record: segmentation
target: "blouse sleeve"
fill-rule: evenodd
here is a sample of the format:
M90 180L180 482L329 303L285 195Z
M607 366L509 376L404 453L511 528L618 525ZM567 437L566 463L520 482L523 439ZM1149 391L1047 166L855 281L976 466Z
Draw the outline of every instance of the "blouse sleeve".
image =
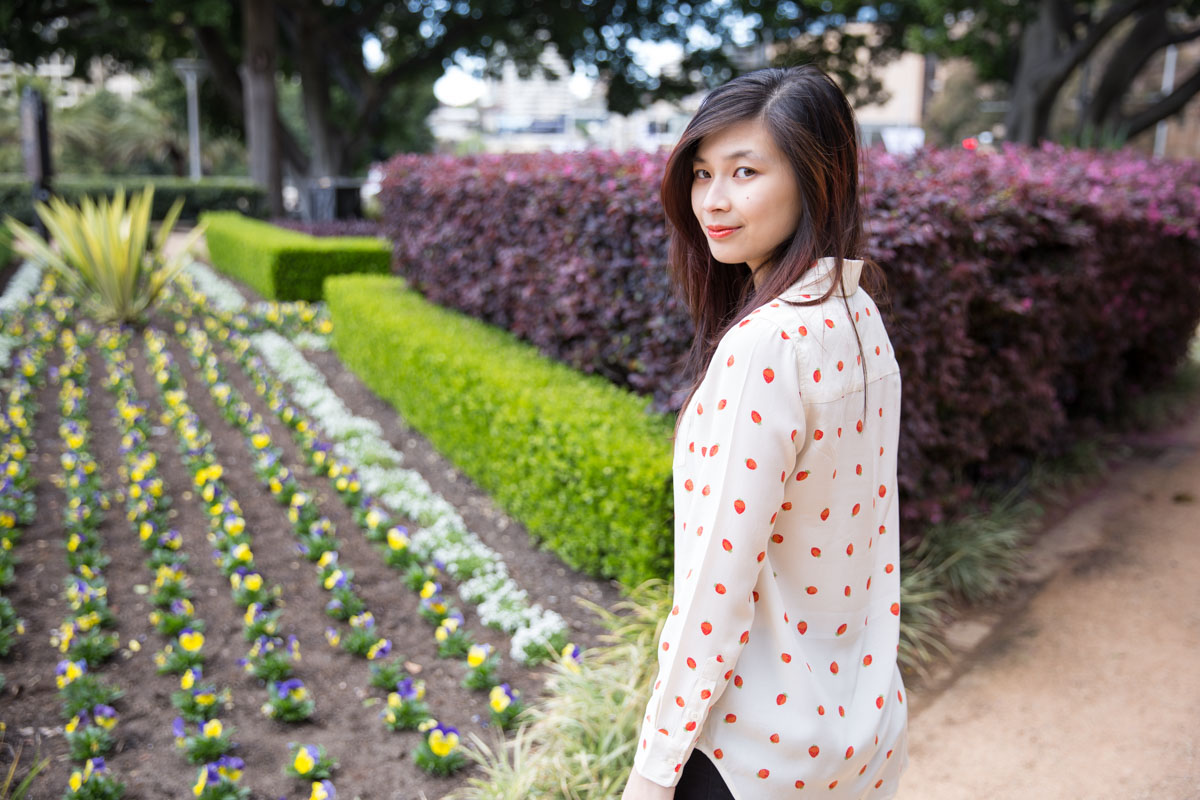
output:
M748 639L755 608L753 593L783 499L786 478L797 462L796 442L804 442L804 413L800 398L798 362L794 343L770 320L751 316L723 338L680 431L688 456L678 461L675 482L677 540L673 605L657 646L659 670L639 736L634 766L641 775L662 786L674 786L710 709L725 690L738 657Z

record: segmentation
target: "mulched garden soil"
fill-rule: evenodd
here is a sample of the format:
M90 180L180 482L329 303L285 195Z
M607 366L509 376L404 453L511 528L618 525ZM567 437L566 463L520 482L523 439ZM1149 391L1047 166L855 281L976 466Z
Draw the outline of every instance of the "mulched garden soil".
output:
M279 631L297 636L303 657L295 673L312 692L317 711L309 723L290 725L269 720L259 712L267 690L236 663L249 647L242 637L242 610L231 601L228 582L212 562L205 513L178 451L174 430L156 425L151 441L172 507L172 523L182 534L197 615L206 622L204 681L232 689L233 707L221 715L247 765L242 781L257 799L308 797L307 785L283 774L289 742L324 745L340 765L332 777L341 797L395 800L442 797L479 771L473 766L450 778L435 778L414 767L410 755L422 734L387 731L379 717L384 693L369 686L369 663L326 644L323 631L330 625L314 565L299 557L285 511L258 482L242 435L221 417L176 336L169 335L170 349L187 382L188 401L210 431L226 483L242 505L257 564L268 584L280 584L284 602ZM90 447L113 503L100 530L111 563L104 569L122 646L100 673L126 693L118 702L117 746L107 763L126 784L125 798L189 798L198 769L186 763L174 743L170 694L179 687L176 675L156 675L152 655L167 641L149 624L151 572L143 565L144 554L118 500L119 432L113 420L114 398L101 384L106 368L95 350L90 355ZM60 522L65 496L50 480L59 469L57 385L49 383L40 390L35 430L38 517L20 538L16 581L6 591L29 630L0 665L8 683L0 693L0 718L8 727L0 754L0 776L22 744L21 773L38 752L50 762L28 797L61 798L71 771L53 675L60 655L48 640L68 611L62 590L68 571ZM619 599L615 584L579 575L533 544L528 534L396 415L331 353L307 353L352 412L376 419L409 468L419 470L432 487L457 507L471 530L502 555L514 579L538 602L563 614L581 648L597 645L601 632L592 614L573 601L578 596L608 607ZM432 627L417 616L418 599L364 537L326 479L308 471L289 434L257 396L239 366L222 353L228 378L271 427L272 438L296 477L338 529L340 563L353 569L356 589L399 655L427 682L427 701L434 717L489 740L486 693L461 689L462 660L437 657ZM473 610L448 594L464 614L473 639L493 644L502 654L500 676L531 699L540 691L546 671L519 667L508 658L508 638L480 624ZM163 408L138 336L129 349L139 394L156 421Z

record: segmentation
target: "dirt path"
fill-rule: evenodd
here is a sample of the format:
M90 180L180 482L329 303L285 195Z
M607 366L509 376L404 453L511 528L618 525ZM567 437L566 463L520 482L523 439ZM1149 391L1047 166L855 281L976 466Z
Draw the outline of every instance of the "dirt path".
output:
M910 765L901 783L900 800L1194 800L1200 795L1200 613L1200 416L1189 424L1143 445L1151 452L1118 469L1099 492L1047 532L1030 563L1060 565L1023 607L1002 616L941 690L912 690Z

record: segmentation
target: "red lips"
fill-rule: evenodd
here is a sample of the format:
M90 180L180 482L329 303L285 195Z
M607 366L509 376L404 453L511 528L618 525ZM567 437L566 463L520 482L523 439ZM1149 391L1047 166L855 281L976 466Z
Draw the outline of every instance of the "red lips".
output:
M710 238L717 239L721 239L730 235L738 229L738 227L734 227L717 225L710 225L705 227Z

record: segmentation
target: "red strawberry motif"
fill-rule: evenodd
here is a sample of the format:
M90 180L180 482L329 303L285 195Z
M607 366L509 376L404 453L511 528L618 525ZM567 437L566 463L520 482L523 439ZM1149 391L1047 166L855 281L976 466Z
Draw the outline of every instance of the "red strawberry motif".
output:
M694 730L696 727L696 722L690 720L685 726L685 730L689 732Z
M814 440L818 441L822 439L824 435L823 431L820 429L816 429L814 432Z
M884 699L883 695L879 695L876 700L876 704L877 708L882 709L884 703Z
M797 625L798 632L802 635L806 633L808 625L806 621L800 621Z
M824 716L823 715L825 714L825 710L823 705L818 705L817 709L818 715Z
M700 696L702 700L707 700L711 695L711 691L706 689L702 691Z
M777 695L776 701L777 705L782 705L786 703L788 696L786 693L781 693Z
M881 484L879 487L878 493L881 498L885 496L886 492L886 486Z
M862 420L858 420L856 424L856 428L857 432L861 433L863 430L863 424Z
M725 723L736 723L736 715L732 713L727 713L724 719Z
M778 733L773 733L769 738L772 743L779 743L780 738Z
M852 507L852 516L856 516L860 512L861 508L861 504L857 503Z
M814 370L813 376L814 382L820 382L821 378L821 374L820 369Z
M769 773L769 769L763 768L758 770L757 774L759 778L764 779L768 778Z
M841 359L837 363L837 370L839 371L843 371L844 367L844 363Z
M885 572L889 574L893 572L894 570L894 564L892 563L888 563L885 567Z
M768 367L763 370L763 377L766 383L771 383L774 379L775 375L773 369Z
M845 759L848 760L853 757L854 751L853 746L849 746L846 752Z
M714 586L716 593L723 595L726 593L726 587L722 583L718 583Z
M671 615L677 615L679 612L679 606L675 605L671 611Z
M757 469L757 465L756 461L752 458L747 458L745 462L747 468L751 470Z
M727 539L722 539L722 546L727 552L731 552L733 548L731 542Z
M680 707L684 707L685 705L684 699L680 696L676 696L675 701L676 705Z
M836 779L832 781L831 781L829 785L829 789L831 790L835 788L838 784L838 780Z
M869 666L873 662L873 658L871 654L864 655L863 662L862 662L864 666Z
M818 591L817 586L809 585L806 590L809 595L815 595Z
M745 512L746 506L743 500L737 499L734 503L734 509L736 513L741 514Z
M717 410L722 410L726 407L727 403L726 399L722 398L718 403Z
M752 423L753 422L756 424L761 424L762 418L760 414L756 411L752 409L751 414Z
M826 508L821 511L820 517L822 521L826 521L830 514L830 508Z
M819 747L815 744L810 746L809 751L810 756L814 758L818 757L819 751Z
M711 485L705 485L701 490L703 496L708 496L711 492Z
M686 491L692 491L694 487L693 481L689 478L684 481L684 487Z
M727 366L731 366L734 364L735 360L734 356L730 355L727 361Z
M785 511L790 511L792 508L792 504L789 500L781 504L781 509Z
M707 636L711 634L712 630L712 626L709 621L703 621L700 626L702 633Z
M830 665L830 669L831 673L836 674L838 673L839 669L838 663L834 660Z
M710 448L709 456L714 458L718 450L719 445L715 444Z
M854 551L853 543L849 543L846 548L846 552L848 556L852 556Z
M837 629L835 635L839 636L843 635L846 631L848 627L846 623L842 623Z
M739 675L735 675L733 681L736 688L742 688L743 684L743 678Z
M821 557L821 551L819 547L813 546L810 551L813 557Z
M698 415L702 415L703 411L703 407L701 403L697 403L697 413Z
M694 659L689 656L686 660L687 666L691 669L695 669L697 665Z
M740 638L740 643L744 645L748 642L749 638L749 631L744 631Z
M795 788L800 789L804 788L805 784L806 783L802 780L796 780L795 783Z
M898 602L894 602L890 608L891 613L898 616L900 612L900 606Z
M771 538L774 543L778 544L783 542L784 538L781 534L773 533Z
M669 650L669 642L663 642L662 644L662 648L665 652Z
M713 755L717 760L723 758L723 752L720 748L714 749Z
M785 652L781 654L781 660L785 663L791 663L793 657L789 653Z
M861 476L862 472L862 465L857 463L856 468L856 474Z
M797 473L796 478L797 481L802 481L806 479L810 474L810 470L802 470Z
M849 596L851 595L851 588L848 584L844 588L844 595L848 597Z
M835 327L834 324L833 320L827 318L825 321L826 326L831 329Z
M877 346L875 348L875 353L876 355L880 355L881 351L881 347Z
M798 327L798 333L802 336L806 336L807 334L807 330L805 326L802 325Z

